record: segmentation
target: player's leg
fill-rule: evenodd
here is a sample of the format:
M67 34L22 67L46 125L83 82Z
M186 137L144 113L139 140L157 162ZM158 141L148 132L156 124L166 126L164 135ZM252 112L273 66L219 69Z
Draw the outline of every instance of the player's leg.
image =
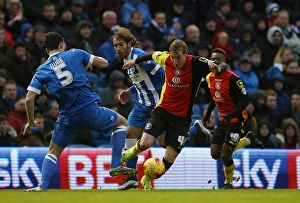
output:
M68 119L63 119L59 118L59 122L56 122L54 129L54 133L53 133L48 152L44 159L42 166L42 177L39 186L31 189L26 190L26 191L31 192L39 192L46 191L49 185L50 180L55 170L56 165L57 161L64 149L77 134L77 128L72 128L70 124ZM60 124L63 123L65 124Z
M222 157L224 168L225 183L223 189L233 189L233 185L232 185L234 170L235 166L232 157L233 148L232 147L227 145L228 144L224 144L223 146L222 153Z
M223 189L233 189L233 185L232 185L234 170L235 166L232 158L232 154L239 142L241 134L241 123L237 122L238 123L233 123L227 124L226 128L227 128L225 135L225 139L222 150L222 157L224 168L225 183Z
M163 114L160 109L156 109L152 111L150 116L145 127L144 133L143 133L141 138L135 145L135 146L123 152L122 155L121 162L123 163L132 158L136 156L141 152L147 149L152 146L155 141L156 137L157 137L164 131L165 127L165 122L164 124Z
M136 127L132 126L128 126L127 129L127 137L125 141L125 146L124 150L127 150L135 146L135 143L136 145L138 135L142 134L143 130L143 128ZM127 177L123 184L116 188L116 190L127 190L133 188L137 188L138 186L138 182L137 175L133 175L131 176L127 176ZM138 158L138 156L136 156L126 161L126 165L128 168L132 168L136 169L137 162Z
M111 176L117 176L121 174L132 176L136 175L138 171L135 169L123 167L121 161L120 162L121 158L122 151L125 145L126 133L126 119L118 113L118 118L114 128L113 130L111 142L112 144L112 159L110 172L109 172Z

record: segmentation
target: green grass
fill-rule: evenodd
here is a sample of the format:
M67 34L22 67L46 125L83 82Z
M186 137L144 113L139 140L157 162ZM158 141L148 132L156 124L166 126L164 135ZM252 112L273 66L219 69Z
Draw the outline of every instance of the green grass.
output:
M284 189L267 190L265 189L245 189L223 190L155 190L151 191L135 190L124 191L104 190L57 190L51 189L46 192L36 193L28 193L23 190L0 190L0 202L3 203L20 203L33 203L37 202L42 203L91 203L95 202L100 203L116 203L120 202L125 203L129 202L136 203L161 203L175 202L192 203L201 202L205 203L214 202L220 202L224 203L228 202L233 203L237 202L242 203L257 203L261 202L280 203L293 203L300 202L300 190Z

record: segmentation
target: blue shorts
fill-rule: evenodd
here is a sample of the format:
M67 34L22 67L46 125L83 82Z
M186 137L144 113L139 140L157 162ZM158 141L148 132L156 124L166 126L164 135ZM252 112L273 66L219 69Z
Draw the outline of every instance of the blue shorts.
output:
M77 135L79 129L82 128L93 130L105 133L109 131L114 127L116 123L118 118L118 114L114 111L110 109L104 107L100 107L99 105L95 103L85 108L84 110L77 114L72 116L60 116L55 124L54 131L52 137L52 141L57 145L61 147L66 147Z
M153 110L154 106L152 106L148 107L141 104L137 102L134 106L129 115L127 120L128 126L132 126L137 127L144 128L152 110Z

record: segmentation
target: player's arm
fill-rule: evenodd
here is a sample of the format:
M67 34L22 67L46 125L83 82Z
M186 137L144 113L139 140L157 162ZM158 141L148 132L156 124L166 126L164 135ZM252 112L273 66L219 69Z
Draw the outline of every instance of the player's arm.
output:
M231 78L230 84L233 88L233 93L234 97L239 97L240 99L239 103L233 111L225 116L224 117L225 121L230 121L232 118L239 117L244 109L246 108L250 101L250 97L247 94L246 89L245 89L243 80L239 78L233 77L233 79Z
M25 103L25 107L27 115L28 121L28 122L25 127L23 133L23 135L29 130L31 126L35 126L34 113L34 103L37 93L34 92L29 90L26 96Z
M93 55L93 60L92 65L97 67L100 68L106 68L108 65L108 61L102 57L94 56Z
M211 96L210 99L209 105L205 114L203 118L203 123L206 124L209 120L210 116L216 105L214 100Z
M167 52L163 52L158 51L151 53L148 53L144 55L140 56L134 60L129 60L124 64L122 68L124 69L128 69L134 67L135 65L145 61L154 60L155 62L163 67L165 66L165 61L169 54Z

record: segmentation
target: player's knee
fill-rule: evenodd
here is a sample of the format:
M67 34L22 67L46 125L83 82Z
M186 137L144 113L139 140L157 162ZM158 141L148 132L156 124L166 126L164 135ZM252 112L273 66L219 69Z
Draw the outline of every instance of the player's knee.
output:
M121 126L127 126L127 122L125 117L119 114L118 115L118 119L116 123L116 127Z

